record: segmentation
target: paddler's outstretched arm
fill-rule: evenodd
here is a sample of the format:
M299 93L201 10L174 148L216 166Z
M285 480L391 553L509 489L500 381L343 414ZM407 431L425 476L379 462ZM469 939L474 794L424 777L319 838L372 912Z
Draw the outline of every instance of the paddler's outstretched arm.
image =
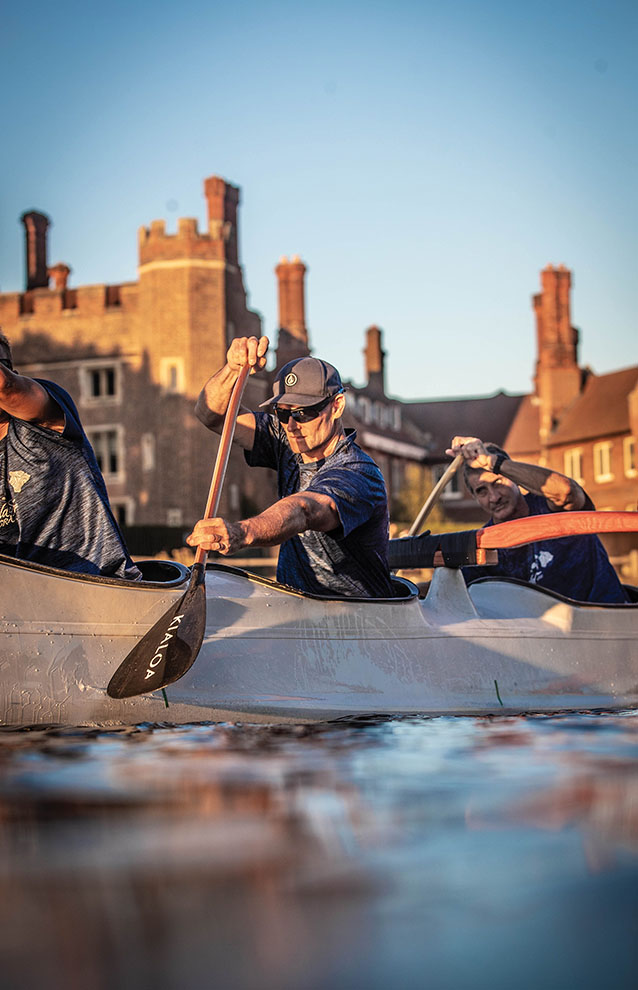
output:
M247 363L251 366L251 375L265 367L269 341L266 336L259 338L251 337L234 338L228 350L226 364L207 381L198 398L195 408L195 414L206 427L216 433L221 433L222 428L231 393L241 369ZM242 447L249 450L253 448L255 429L255 416L250 410L242 405L236 422L234 440Z
M293 536L308 530L329 532L341 525L334 500L325 494L307 492L293 494L282 499L258 515L238 522L229 522L220 517L199 521L185 541L192 546L200 546L205 550L214 550L226 555L235 553L248 546L273 546L281 544Z
M32 379L15 372L0 362L0 414L0 426L8 422L8 417L36 424L60 432L64 429L65 417L60 407L41 384ZM6 432L6 427L0 436Z
M480 438L455 436L452 441L450 448L446 451L449 456L455 456L460 453L464 457L467 467L480 471L495 472L528 491L546 498L550 507L568 511L578 511L583 509L587 502L587 494L576 481L554 470L531 464L515 461L509 458L500 459L497 454L488 451Z

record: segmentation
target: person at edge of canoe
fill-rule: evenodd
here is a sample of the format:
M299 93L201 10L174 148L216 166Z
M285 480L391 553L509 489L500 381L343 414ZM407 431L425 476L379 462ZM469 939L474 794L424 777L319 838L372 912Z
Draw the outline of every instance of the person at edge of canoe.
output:
M105 484L92 448L81 424L78 412L69 394L54 382L26 377L14 370L10 342L0 330L0 553L70 571L140 580L142 575L129 556L110 506Z
M228 555L250 546L281 546L277 572L279 582L303 591L334 597L387 598L393 595L387 556L389 521L387 494L380 468L355 442L354 430L345 431L341 421L346 402L340 374L329 362L308 356L288 362L278 373L272 397L260 405L268 410L252 412L242 407L238 415L234 440L243 448L247 464L277 470L279 500L257 516L233 522L220 518L198 521L186 542ZM264 368L269 341L263 337L235 338L228 349L226 365L209 379L199 396L195 411L198 418L210 429L220 433L232 389L242 366L248 362L252 373Z
M464 479L468 490L484 511L491 516L488 526L527 516L560 511L590 511L595 508L591 499L576 481L553 470L531 464L512 460L504 450L494 443L484 443L479 438L455 436L447 452L449 456L463 455ZM578 601L623 603L628 600L600 539L592 534L541 541L498 551L498 565L484 567L463 567L463 575L468 584L482 576L499 575L518 578L534 583Z

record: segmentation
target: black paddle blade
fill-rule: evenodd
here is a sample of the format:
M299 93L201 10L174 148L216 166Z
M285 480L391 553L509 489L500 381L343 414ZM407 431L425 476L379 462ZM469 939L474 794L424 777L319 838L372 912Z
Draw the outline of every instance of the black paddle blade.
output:
M153 692L179 679L189 670L198 655L204 636L206 621L206 597L204 579L204 566L195 564L193 568L193 575L186 593L155 624L135 646L116 670L107 687L107 694L111 697L120 699Z

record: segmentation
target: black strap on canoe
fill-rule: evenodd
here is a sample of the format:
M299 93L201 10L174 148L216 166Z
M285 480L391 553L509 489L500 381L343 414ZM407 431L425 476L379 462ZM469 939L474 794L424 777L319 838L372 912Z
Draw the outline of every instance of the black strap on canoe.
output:
M476 552L476 530L439 534L432 534L428 531L418 536L389 540L389 565L392 570L404 568L430 568L434 566L434 556L437 551L441 552L446 567L456 568L477 563Z

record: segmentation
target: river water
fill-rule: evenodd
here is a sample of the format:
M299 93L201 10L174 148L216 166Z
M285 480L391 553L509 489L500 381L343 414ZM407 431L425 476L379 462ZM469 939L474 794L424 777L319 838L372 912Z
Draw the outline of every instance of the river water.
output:
M557 716L363 719L308 726L260 726L225 724L140 726L118 730L61 729L3 730L0 736L0 981L3 990L64 987L73 990L229 988L268 990L374 990L378 988L634 988L638 972L638 713Z

